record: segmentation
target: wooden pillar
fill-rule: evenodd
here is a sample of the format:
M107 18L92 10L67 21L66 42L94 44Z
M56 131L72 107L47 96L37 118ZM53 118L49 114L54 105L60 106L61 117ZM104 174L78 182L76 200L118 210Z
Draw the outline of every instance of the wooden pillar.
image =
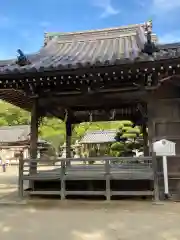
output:
M36 98L34 99L33 100L33 104L31 114L31 125L30 142L30 158L33 159L37 159L37 154L38 138L38 99ZM33 173L37 171L37 165L36 163L32 163L30 167L30 173Z
M23 154L23 150L20 151L19 162L19 172L18 187L18 194L20 199L24 198L23 197L23 196L24 191L23 186L24 181L23 183L24 168L24 161Z
M152 99L150 98L148 103L147 106L147 110L148 120L147 124L148 128L148 133L149 149L149 155L153 155L152 154L153 151L152 146L154 135L154 131L153 116L154 108Z
M158 168L157 159L155 153L153 151L153 142L155 135L155 128L153 119L154 117L154 113L155 103L152 98L150 98L148 104L148 130L149 148L149 155L153 156L152 157L152 163L153 177L154 175L153 179L154 197L154 199L157 203L159 200L159 194L160 196L159 189L159 185L158 172Z
M70 118L68 113L67 112L66 124L66 158L71 158L71 142L72 130L72 126ZM67 165L71 164L70 163L70 161L67 161Z
M105 163L106 177L105 181L106 179L106 200L110 201L111 199L111 191L110 176L110 165L109 160L106 160Z
M147 127L146 123L143 123L142 127L143 137L143 148L144 156L148 156L149 155L148 140L148 136Z

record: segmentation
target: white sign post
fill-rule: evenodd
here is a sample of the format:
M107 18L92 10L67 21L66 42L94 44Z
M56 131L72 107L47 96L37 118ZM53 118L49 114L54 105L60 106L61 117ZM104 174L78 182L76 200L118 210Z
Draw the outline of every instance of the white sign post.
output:
M153 145L153 150L156 154L156 156L162 156L163 158L163 165L164 183L165 195L168 195L169 193L168 178L167 161L167 156L174 156L176 155L175 146L176 143L175 143L171 141L165 140L167 139L162 139L162 140L154 142Z
M165 195L168 195L169 194L169 190L168 177L167 162L167 156L163 156L163 167L164 181L164 189Z

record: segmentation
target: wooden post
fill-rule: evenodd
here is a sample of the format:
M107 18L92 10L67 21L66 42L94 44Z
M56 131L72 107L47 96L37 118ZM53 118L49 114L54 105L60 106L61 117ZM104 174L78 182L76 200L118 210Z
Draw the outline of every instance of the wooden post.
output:
M36 98L34 99L33 100L33 104L31 114L31 125L30 142L30 159L36 160L35 159L37 158L37 154L38 136L38 99ZM36 173L37 171L37 164L33 161L32 165L31 163L30 166L30 174Z
M66 158L71 158L71 142L72 128L70 119L69 114L67 114L66 125ZM70 161L67 161L67 165L70 165Z
M152 156L152 164L154 179L153 177L154 183L154 200L155 202L159 202L160 198L159 197L160 194L159 189L158 172L158 168L156 155L153 151Z
M143 123L142 127L143 137L143 148L144 156L148 156L149 155L148 142L148 138L147 127L146 123Z
M65 182L65 161L63 160L61 160L61 193L60 191L61 196L61 200L64 200L65 198L66 187Z
M23 156L23 151L20 151L19 162L19 174L18 189L18 194L20 199L24 198L23 197L24 190L23 187L23 178L24 164L23 159L24 161Z
M154 110L155 104L152 99L153 98L150 98L148 104L148 129L149 147L149 153L152 157L152 163L153 177L154 175L153 179L154 197L154 201L157 202L159 201L159 187L158 174L158 170L157 159L155 154L153 150L153 140L155 136L155 122L153 120L154 116L153 112Z
M153 152L152 146L153 142L154 134L155 134L154 130L155 132L153 121L153 117L154 113L153 115L154 108L152 99L150 98L148 103L147 106L147 110L148 120L147 124L148 128L148 133L149 149L149 156L151 156Z
M106 200L110 201L111 199L111 194L110 179L110 165L109 160L107 160L105 161L105 165L106 179Z

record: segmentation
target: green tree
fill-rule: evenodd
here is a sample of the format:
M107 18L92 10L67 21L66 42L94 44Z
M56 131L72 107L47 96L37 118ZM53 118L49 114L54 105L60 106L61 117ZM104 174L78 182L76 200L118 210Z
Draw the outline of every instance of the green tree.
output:
M132 156L135 154L132 150L139 149L142 147L142 143L138 139L141 134L141 130L140 127L137 126L133 127L133 123L130 121L121 121L118 131L116 135L116 142L111 145L111 154L118 157L121 156Z
M64 122L56 118L43 118L43 120L40 126L40 132L39 130L40 136L41 138L46 140L52 143L52 144L58 152L59 146L63 144L65 140L65 126Z
M8 126L19 125L26 125L30 123L30 114L28 112L21 109L5 102L1 101L0 104L0 115L1 123L0 125L3 126L10 125Z
M7 120L5 118L1 117L0 118L0 126L7 126L8 124Z

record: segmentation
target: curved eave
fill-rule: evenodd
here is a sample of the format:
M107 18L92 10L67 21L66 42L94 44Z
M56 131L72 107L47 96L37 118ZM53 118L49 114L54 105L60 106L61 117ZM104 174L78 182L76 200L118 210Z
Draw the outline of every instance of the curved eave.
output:
M0 78L8 77L12 76L23 76L35 74L43 74L47 73L64 72L76 70L97 68L101 67L105 67L122 66L130 68L138 68L141 64L143 68L143 65L150 64L153 66L160 63L161 64L165 64L174 61L178 60L179 62L180 56L180 50L179 48L177 52L169 52L165 51L158 53L153 56L148 56L144 54L133 60L127 59L116 59L113 61L107 60L103 62L98 61L94 63L87 62L83 62L85 63L80 62L74 65L69 64L65 65L61 65L56 66L52 64L47 66L42 66L44 65L37 67L38 66L33 64L28 66L22 67L15 65L8 66L7 68L3 67L4 68L0 70Z
M27 95L26 97L22 91L18 91L13 89L4 89L2 90L1 88L0 93L0 99L5 101L16 106L28 111L31 111L32 105L32 99L30 99Z

